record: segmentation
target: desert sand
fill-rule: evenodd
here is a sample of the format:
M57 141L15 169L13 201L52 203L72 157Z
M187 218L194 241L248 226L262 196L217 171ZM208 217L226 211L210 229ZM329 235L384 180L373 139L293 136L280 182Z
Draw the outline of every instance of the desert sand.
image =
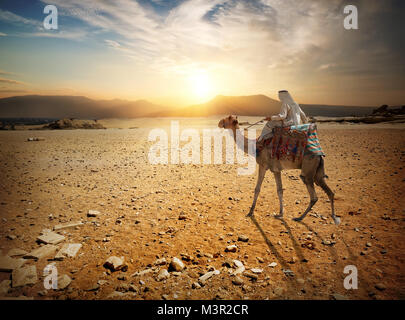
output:
M53 229L57 224L80 221L84 224L55 231L66 238L56 246L72 243L83 244L76 256L53 262L54 253L38 260L26 259L24 266L36 266L37 280L34 284L13 288L5 280L12 280L12 272L0 272L0 280L6 288L2 295L8 297L30 297L40 299L405 299L404 186L405 124L320 124L317 130L325 156L325 166L329 185L336 194L336 213L342 220L341 226L335 226L330 217L330 204L320 188L316 188L319 200L302 224L291 220L305 210L309 197L297 170L283 171L285 220L278 220L273 217L278 211L278 200L272 173L267 173L257 205L254 220L246 217L253 197L256 175L238 176L236 172L237 164L203 165L150 165L147 156L151 143L146 139L151 128L168 127L171 119L139 119L135 120L99 120L108 130L83 130L43 131L29 130L0 132L0 250L4 257L12 248L30 252L40 247L36 240L43 229ZM66 275L72 280L64 290L44 289L43 268L54 262L59 275ZM346 290L343 285L344 269L349 264L358 268L358 290ZM180 119L181 128L192 127L199 129L217 126L219 116L206 119ZM124 257L127 270L111 272L103 265L110 256ZM160 271L167 268L173 257L181 259L185 266L181 271L165 273ZM246 270L236 278L229 273L235 271L234 258L242 262ZM197 285L200 276L212 270L220 270L202 285ZM97 217L88 217L88 210L99 210ZM224 251L230 245L236 245L236 252ZM42 137L41 141L26 141L30 137ZM252 122L256 118L240 118Z

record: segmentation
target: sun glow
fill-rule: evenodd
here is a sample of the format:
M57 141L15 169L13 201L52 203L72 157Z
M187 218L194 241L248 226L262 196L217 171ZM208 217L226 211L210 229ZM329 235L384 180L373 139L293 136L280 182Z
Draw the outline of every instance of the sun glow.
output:
M214 94L212 79L210 77L207 72L203 71L198 71L200 72L193 73L188 79L191 91L191 95L193 96L202 102L204 102L212 97Z

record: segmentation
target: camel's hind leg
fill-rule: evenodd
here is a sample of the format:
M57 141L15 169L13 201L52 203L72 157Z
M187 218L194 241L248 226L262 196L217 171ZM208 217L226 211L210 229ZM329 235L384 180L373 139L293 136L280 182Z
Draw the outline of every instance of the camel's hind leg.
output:
M303 214L299 217L297 218L293 218L293 220L298 221L299 221L303 220L309 211L310 211L317 201L318 200L316 192L314 186L313 182L306 182L306 186L308 191L310 195L310 202L307 208Z
M324 176L321 177L317 175L315 178L316 180L315 179L316 184L320 186L324 191L327 195L331 203L331 206L332 218L337 226L338 225L340 224L340 218L335 216L334 203L334 194L333 192L326 183L325 180Z
M266 168L262 166L259 166L259 170L257 182L255 189L253 202L249 212L247 215L247 217L249 217L253 216L255 207L256 205L257 199L259 195L261 188L262 183L265 176L266 170Z

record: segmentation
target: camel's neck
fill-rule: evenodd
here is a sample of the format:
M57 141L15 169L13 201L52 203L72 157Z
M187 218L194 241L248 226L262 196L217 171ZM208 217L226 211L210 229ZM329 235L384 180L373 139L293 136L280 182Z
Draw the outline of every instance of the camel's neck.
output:
M233 133L233 137L237 146L246 154L250 153L249 152L249 142L250 144L250 145L255 144L256 141L251 141L239 130L237 130L234 126L232 129ZM243 149L242 147L239 142L239 141L243 141Z

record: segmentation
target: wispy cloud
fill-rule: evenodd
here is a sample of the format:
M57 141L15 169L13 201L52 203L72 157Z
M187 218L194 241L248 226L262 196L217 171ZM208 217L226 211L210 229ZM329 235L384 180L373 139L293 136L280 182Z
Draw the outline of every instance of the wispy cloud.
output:
M26 18L8 11L0 9L0 21L2 21L14 24L20 24L34 26L40 26L41 22L37 20Z
M20 81L4 78L0 78L0 83L12 84L21 85L25 85L25 83Z
M7 36L7 34L2 32L0 32L0 36Z

